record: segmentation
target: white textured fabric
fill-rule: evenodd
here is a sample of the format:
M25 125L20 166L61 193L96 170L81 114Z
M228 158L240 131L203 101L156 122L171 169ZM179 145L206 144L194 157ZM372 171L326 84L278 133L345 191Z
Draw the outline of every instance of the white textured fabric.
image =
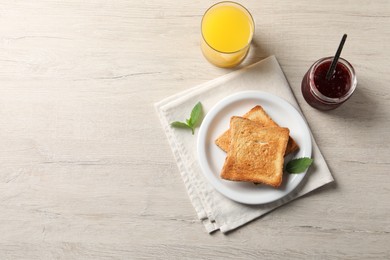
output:
M187 118L194 105L200 100L205 114L220 100L230 95L241 91L254 90L265 91L279 96L287 101L300 111L299 107L284 75L275 57L271 56L259 62L216 79L165 99L155 104L157 113L167 137L192 204L197 212L198 217L202 222L209 233L219 229L225 233L238 227L262 215L327 183L332 182L333 178L319 149L313 138L313 156L315 164L309 170L303 184L294 192L278 201L267 205L245 205L226 198L211 186L202 174L197 158L196 144L198 128L193 136L190 131L170 127L170 122Z

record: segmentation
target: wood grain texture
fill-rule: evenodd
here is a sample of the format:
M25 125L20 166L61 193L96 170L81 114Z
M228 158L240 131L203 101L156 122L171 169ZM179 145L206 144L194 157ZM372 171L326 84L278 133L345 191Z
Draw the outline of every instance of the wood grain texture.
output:
M203 13L213 2L202 0L190 1L156 0L144 1L104 0L34 1L2 0L0 7L0 259L7 259L248 259L390 259L390 187L389 161L390 97L389 81L390 1L374 1L258 1L240 0L253 14L256 24L255 37L250 54L242 66L255 62L271 54L276 55L337 182L287 205L227 235L216 233L208 236L190 203L167 142L154 111L153 103L173 94L232 71L214 67L206 62L199 50L199 25ZM343 33L349 33L342 55L355 66L359 82L357 92L339 109L324 113L313 109L305 103L300 92L300 82L308 67L318 58L333 54Z

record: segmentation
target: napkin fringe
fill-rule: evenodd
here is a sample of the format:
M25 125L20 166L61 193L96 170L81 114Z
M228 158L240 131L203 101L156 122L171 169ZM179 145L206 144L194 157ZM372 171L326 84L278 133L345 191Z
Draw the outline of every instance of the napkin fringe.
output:
M183 162L176 142L172 132L169 128L170 127L167 121L165 116L163 115L163 111L159 109L159 103L155 105L156 111L161 124L162 124L164 131L166 135L179 170L179 172L186 187L187 193L194 208L197 214L198 219L202 221L208 219L208 215L202 202L200 194L194 189L189 177L190 175L186 173L186 168ZM202 222L207 225L206 230L212 230L211 225L206 222Z
M176 145L175 149L182 152L177 154L180 158L180 164L182 169L184 169L182 173L187 173L187 177L186 182L188 183L189 187L193 192L191 192L191 196L196 196L195 193L197 194L197 198L201 197L199 201L201 205L202 211L200 216L199 214L201 220L206 218L210 220L211 222L215 222L215 218L212 212L211 207L211 202L209 198L205 192L203 192L207 189L203 186L206 182L202 182L197 178L195 178L196 175L190 164L189 166L182 163L184 162L191 162L191 160L187 150L185 148L174 135L173 132L174 130L168 125L167 131L171 132L170 135L171 139ZM197 192L194 191L194 187L197 187ZM165 114L165 119L169 118Z

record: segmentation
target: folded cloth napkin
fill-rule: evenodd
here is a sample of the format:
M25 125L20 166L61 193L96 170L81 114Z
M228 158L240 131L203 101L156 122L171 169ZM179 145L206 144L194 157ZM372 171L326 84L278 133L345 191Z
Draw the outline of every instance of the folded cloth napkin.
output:
M333 178L325 161L314 139L312 137L313 148L312 157L315 163L308 171L303 184L287 196L275 202L262 205L245 205L229 199L215 190L202 173L197 157L197 128L194 136L187 130L171 128L170 122L187 119L194 105L200 100L205 114L220 100L234 93L251 90L259 90L268 92L283 98L300 111L299 107L288 83L275 57L271 56L263 60L247 67L230 73L165 99L155 104L157 113L167 137L192 204L206 229L210 233L218 229L224 233L230 231L247 223L288 202L332 181Z

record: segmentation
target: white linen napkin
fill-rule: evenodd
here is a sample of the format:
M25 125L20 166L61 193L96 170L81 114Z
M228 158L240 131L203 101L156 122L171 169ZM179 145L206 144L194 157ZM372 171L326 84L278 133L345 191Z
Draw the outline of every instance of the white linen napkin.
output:
M215 190L203 175L197 157L197 128L194 136L191 132L170 127L170 122L187 119L193 107L199 100L202 104L205 115L220 100L234 93L250 90L260 90L274 94L284 99L294 106L297 110L301 112L289 85L275 57L271 56L263 60L247 67L230 73L223 76L167 98L155 104L157 113L167 137L192 204L197 212L198 217L202 222L209 233L219 229L223 233L230 231L282 205L332 181L333 178L325 161L314 139L312 138L313 148L312 157L315 163L308 171L303 183L297 190L278 201L264 205L246 205L232 201Z

